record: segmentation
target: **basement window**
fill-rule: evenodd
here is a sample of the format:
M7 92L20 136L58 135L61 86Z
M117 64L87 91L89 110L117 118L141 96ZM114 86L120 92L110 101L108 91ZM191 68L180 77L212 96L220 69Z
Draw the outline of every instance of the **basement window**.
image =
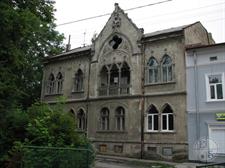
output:
M123 151L123 146L121 145L114 145L114 152L117 153L122 153Z
M105 144L100 144L99 147L99 152L104 152L102 153L107 152L107 145Z

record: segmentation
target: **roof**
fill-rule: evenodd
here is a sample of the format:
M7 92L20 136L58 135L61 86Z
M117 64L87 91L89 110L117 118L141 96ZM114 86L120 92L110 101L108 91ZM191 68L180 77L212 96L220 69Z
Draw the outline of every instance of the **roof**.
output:
M225 46L225 42L221 43L214 44L206 45L193 46L187 47L186 50L191 50L198 49L207 48L214 47Z
M172 28L162 30L149 33L145 34L144 34L143 38L147 38L161 35L166 34L173 33L177 32L182 31L186 28L195 24L199 22L197 22L190 24L176 27L172 27ZM76 53L84 52L90 50L91 50L92 45L87 46L81 47L80 47L73 49L69 51L64 52L55 56L49 56L45 58L48 59L56 58L64 56L69 55Z
M49 56L52 58L60 57L61 56L68 55L81 52L90 50L91 49L91 45L82 47L75 48L73 49L62 53L55 56Z
M175 27L174 27L167 29L162 30L149 33L145 34L144 33L144 38L156 36L170 33L179 32L177 31L182 31L186 28L195 24L199 22L196 22L191 24Z

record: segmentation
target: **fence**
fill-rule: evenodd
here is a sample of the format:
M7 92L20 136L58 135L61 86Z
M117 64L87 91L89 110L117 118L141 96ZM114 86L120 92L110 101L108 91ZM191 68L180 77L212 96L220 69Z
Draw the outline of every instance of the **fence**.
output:
M21 168L89 168L92 163L94 160L94 154L93 150L89 147L75 148L64 148L52 147L32 146L24 146L23 149L23 154Z
M217 163L209 164L198 166L195 167L198 168L225 168L225 162L221 163Z

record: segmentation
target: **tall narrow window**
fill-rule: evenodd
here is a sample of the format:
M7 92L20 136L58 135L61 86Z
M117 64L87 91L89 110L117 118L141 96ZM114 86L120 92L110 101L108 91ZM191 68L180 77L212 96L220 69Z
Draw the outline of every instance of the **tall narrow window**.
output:
M164 55L162 62L162 78L163 82L169 82L173 80L173 74L172 70L173 72L172 65L172 60L168 55Z
M83 83L84 79L83 81L84 77L83 73L81 69L78 69L77 73L75 75L74 90L76 92L83 91Z
M148 79L149 81L147 82L152 83L157 83L159 78L158 68L158 64L155 58L153 57L152 56L149 60L148 65L149 71L149 75Z
M125 130L125 109L122 107L118 107L116 110L115 116L116 122L116 130L123 131L121 130Z
M151 105L148 111L147 116L147 131L158 131L159 127L158 126L159 122L158 124L159 116L158 111L154 105Z
M224 73L220 73L220 74L207 75L206 78L207 94L207 99L210 100L223 100L225 95L224 94Z
M48 79L47 88L47 94L54 94L55 92L55 78L53 74L51 73Z
M173 111L171 107L169 107L171 106L167 104L165 105L164 106L162 113L162 119L161 117L162 121L162 131L170 131L174 130L174 120Z
M127 63L125 62L123 62L121 70L120 81L120 94L129 94L129 90L130 86L129 87L130 81L130 69Z
M109 112L108 108L103 108L101 111L100 116L101 114L100 118L101 122L101 130L109 130Z
M77 114L77 128L80 130L85 130L86 126L86 119L85 114L83 110L84 109L80 109Z
M119 70L116 64L113 64L110 72L110 85L114 85L114 86L119 84Z
M63 76L61 72L59 72L56 78L57 89L56 87L57 94L58 93L62 93L63 83Z
M119 74L119 70L117 64L113 64L111 69L110 72L110 82L109 91L109 95L118 95L119 83L120 82L119 79L120 81Z

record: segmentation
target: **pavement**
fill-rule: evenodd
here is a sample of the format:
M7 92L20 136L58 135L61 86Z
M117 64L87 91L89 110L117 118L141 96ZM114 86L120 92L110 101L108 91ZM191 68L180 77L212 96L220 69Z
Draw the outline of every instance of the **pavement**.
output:
M138 159L123 157L114 156L102 155L97 155L95 164L95 168L146 168L146 165L149 163L157 163L170 165L175 167L176 168L196 168L197 165L201 165L202 164L189 162L181 163L171 162L154 160ZM155 168L159 167L161 166L152 166ZM131 163L140 163L138 164L133 164Z

